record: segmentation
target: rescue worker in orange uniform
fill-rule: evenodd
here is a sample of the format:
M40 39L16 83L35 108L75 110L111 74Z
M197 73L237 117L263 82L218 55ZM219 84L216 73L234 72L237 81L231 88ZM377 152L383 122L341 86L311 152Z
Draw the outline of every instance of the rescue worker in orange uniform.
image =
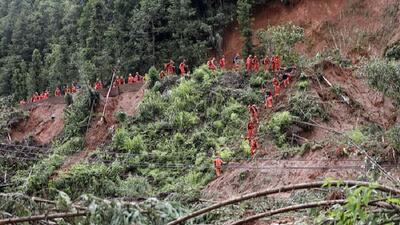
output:
M173 74L175 69L174 62L171 58L169 62L170 63L165 64L165 70L169 76L170 75Z
M250 111L251 120L252 122L257 123L258 123L258 111L257 106L253 104L254 105L249 105L248 107L249 113Z
M217 178L218 177L220 177L222 173L222 165L226 163L221 159L220 154L217 154L216 159L214 161L214 165Z
M225 58L224 54L221 59L219 61L220 66L221 70L225 70L225 64L226 66Z
M279 96L280 94L280 84L277 78L275 77L274 76L273 83L275 96Z
M253 138L255 126L254 122L250 121L249 121L247 125L247 135L246 139L251 140Z
M37 102L39 100L39 96L37 92L36 92L32 95L31 100L31 102Z
M246 60L246 72L249 73L251 71L253 59L252 55L249 55Z
M254 56L252 62L252 68L253 72L257 73L259 70L260 64L259 66L259 61L257 57L258 56Z
M208 60L207 65L210 70L214 72L216 69L215 61L215 57L211 58L213 59Z
M290 84L290 81L291 77L290 73L285 73L283 76L283 84L285 88Z
M270 60L268 56L264 56L266 57L262 60L262 62L264 66L265 71L268 72L270 67Z
M159 74L160 79L163 79L166 75L164 71L165 70L161 70L161 72Z
M49 98L49 92L47 89L44 93L44 99L45 99Z
M70 92L72 93L76 93L77 91L76 87L74 87L76 86L72 84L70 88Z
M251 157L254 158L255 153L259 146L256 140L254 139L253 138L250 142L250 149Z
M184 60L180 63L179 67L180 73L182 77L186 74L186 70L185 72L186 68L186 59L182 59Z
M55 94L54 94L56 97L61 96L61 91L59 87L56 87Z
M130 73L128 77L128 84L133 84L134 82L134 78L131 73Z
M98 78L95 84L95 89L98 90L102 89L103 88L103 84L102 83Z
M134 78L135 82L138 82L143 81L143 76L140 75L139 72L136 72Z
M265 109L268 108L272 108L273 106L273 97L271 92L269 91L268 91L265 98L265 105L264 103Z
M20 106L22 106L26 105L26 101L23 99L19 102Z

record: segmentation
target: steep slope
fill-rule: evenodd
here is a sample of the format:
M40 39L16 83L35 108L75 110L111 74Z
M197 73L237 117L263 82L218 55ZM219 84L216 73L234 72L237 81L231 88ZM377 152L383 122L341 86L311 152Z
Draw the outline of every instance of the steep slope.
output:
M341 179L356 179L365 175L366 171L364 159L366 155L347 145L346 138L334 134L324 129L316 128L299 134L303 139L315 145L302 155L298 155L293 158L288 158L274 146L269 134L259 132L258 137L263 145L254 161L248 162L232 162L227 165L225 174L208 185L203 192L204 198L223 199L259 190L268 187L275 187L283 185L299 183L307 181L319 180L329 177ZM348 97L351 104L347 104L332 92L326 81L320 81L316 76L310 77L311 83L309 93L318 97L320 102L329 108L329 121L316 121L319 125L345 133L370 124L376 124L386 129L400 121L400 116L390 99L368 87L362 79L356 77L351 70L342 68L329 62L324 61L315 67L323 67L323 75L330 83L341 87L344 95ZM390 160L383 166L394 174L399 175L399 170L394 165L391 149L385 149L386 144L382 142L379 154L383 161ZM292 84L278 100L279 102L273 111L280 111L286 108L288 97L296 87ZM271 111L262 110L261 117L266 122L271 115Z
M274 0L263 7L259 7L254 13L254 18L252 18L253 38L253 42L257 45L256 30L271 26L285 24L289 22L302 27L305 29L306 41L302 44L298 44L297 49L313 57L318 52L331 48L339 48L342 54L350 57L354 60L358 60L358 55L369 56L381 55L387 44L396 41L398 38L397 32L400 28L397 19L399 17L398 2L394 0L326 0L322 1L318 0L307 0L299 1L292 6L286 6L282 4L280 0ZM228 59L227 62L231 65L234 54L241 53L242 42L237 23L234 23L225 30L223 41L223 52Z
M20 122L12 131L10 135L13 141L21 141L27 137L32 136L35 141L40 145L45 145L50 144L50 142L62 132L64 124L63 117L63 112L66 104L53 104L48 102L44 102L36 105L29 109L29 117L25 120Z

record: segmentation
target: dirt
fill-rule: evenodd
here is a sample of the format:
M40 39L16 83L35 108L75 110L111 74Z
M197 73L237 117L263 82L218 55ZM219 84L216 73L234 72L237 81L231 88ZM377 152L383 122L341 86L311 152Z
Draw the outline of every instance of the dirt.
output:
M355 61L359 60L359 56L373 56L382 55L387 43L392 43L400 39L398 33L400 28L396 18L399 16L399 11L395 11L393 6L399 3L394 0L312 0L302 0L292 6L285 6L279 0L275 0L263 6L258 6L251 21L254 35L258 29L263 29L269 26L280 25L290 23L303 27L305 30L305 35L306 39L303 43L296 46L297 50L304 53L309 56L313 56L317 53L325 49L339 48L344 56L348 56ZM232 60L235 54L241 52L242 41L237 22L226 28L222 47L227 60L228 65L232 65ZM258 42L255 34L253 37L253 43L257 46ZM391 9L393 16L386 12Z
M112 134L111 130L116 129L117 123L115 116L116 112L123 112L130 116L134 115L137 109L139 104L143 98L144 94L145 86L144 86L137 92L126 92L121 94L116 97L110 97L108 100L105 112L105 118L103 122L101 120L102 113L106 102L106 99L102 97L99 104L95 108L89 128L85 136L85 150L79 152L67 158L59 169L53 173L53 179L57 177L61 173L68 171L72 166L81 161L87 158L90 153L96 150L96 148L107 142L111 140Z
M57 104L53 105L48 103L42 103L44 104L39 104L30 110L28 118L20 122L12 131L10 135L13 141L22 141L30 136L40 145L45 145L50 144L52 140L56 137L62 132L64 123L63 117L63 113L65 106L64 104Z

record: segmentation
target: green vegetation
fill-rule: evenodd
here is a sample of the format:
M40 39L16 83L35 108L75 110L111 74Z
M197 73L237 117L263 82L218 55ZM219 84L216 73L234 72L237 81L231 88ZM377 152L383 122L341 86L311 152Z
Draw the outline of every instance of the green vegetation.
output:
M253 44L252 43L252 37L253 33L251 28L251 24L252 8L254 0L238 0L237 5L238 23L239 21L240 30L241 34L244 39L244 42L242 50L242 54L243 56L247 56L252 53Z
M290 113L294 116L299 118L303 121L307 122L315 118L328 119L328 114L318 101L316 97L314 97L307 93L300 92L290 97L289 100L288 108Z
M247 82L246 89L236 88L236 82L244 82L237 79L236 75L229 73L215 76L207 69L201 67L193 72L196 79L188 80L182 80L165 95L153 89L147 90L136 116L127 118L116 131L109 146L95 152L91 157L90 162L75 165L67 172L60 175L50 183L50 187L62 190L74 198L84 193L91 193L101 197L112 196L123 196L138 197L133 195L138 192L142 196L157 196L161 194L167 194L170 198L189 203L198 198L198 194L201 188L208 183L213 176L212 160L216 152L220 153L225 160L245 153L237 148L238 140L245 132L245 125L247 118L248 93L254 91ZM127 186L135 181L142 183L147 189L133 188L129 190ZM169 80L159 81L161 86ZM230 83L230 85L220 85L223 83Z
M286 129L292 124L293 118L290 112L284 111L286 112L280 112L273 114L272 118L269 121L267 126L268 130L274 138L275 142L278 147L283 147L286 143Z
M359 72L363 76L368 79L369 84L380 91L384 92L388 96L392 98L400 105L400 79L398 79L400 75L400 71L398 66L396 62L383 59L372 59L372 60L364 62Z
M286 25L278 26L274 26L267 29L262 29L257 31L257 37L259 40L263 51L270 55L271 54L276 54L282 57L282 61L284 65L298 64L300 60L300 55L293 50L294 45L299 42L304 40L304 29L300 27L290 24Z
M397 42L387 48L385 51L385 58L389 59L389 60L393 59L395 60L399 60L400 58L400 42Z
M389 130L388 135L389 140L392 146L399 152L400 152L400 125L398 124L397 124Z

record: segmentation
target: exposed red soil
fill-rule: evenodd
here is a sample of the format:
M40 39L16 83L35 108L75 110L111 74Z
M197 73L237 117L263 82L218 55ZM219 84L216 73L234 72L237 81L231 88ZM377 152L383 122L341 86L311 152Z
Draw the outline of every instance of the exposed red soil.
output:
M137 92L126 92L121 94L116 97L110 97L108 100L105 112L105 122L101 122L101 118L105 103L105 98L102 97L100 103L95 108L91 122L85 136L85 150L79 152L69 157L65 160L63 165L58 170L54 172L53 177L55 177L59 174L63 172L68 171L72 166L81 161L87 158L88 155L101 145L110 140L111 136L110 129L115 128L117 122L115 118L115 114L120 111L125 113L130 116L134 115L140 102L143 99L145 86Z
M260 7L255 11L252 20L253 33L255 34L258 29L264 29L270 26L287 24L289 22L304 28L306 40L304 43L297 46L298 50L311 56L325 49L339 48L343 54L348 56L355 60L360 55L366 56L373 55L381 55L387 43L397 41L399 37L398 33L399 25L396 21L399 15L388 15L387 10L397 1L393 0L331 0L303 0L293 6L285 6L279 0L275 0L267 3L264 7ZM223 44L223 52L228 59L232 59L236 53L241 53L242 40L237 23L233 23L225 30ZM253 43L257 46L257 40L256 35L253 35ZM226 60L229 65L232 60Z
M32 136L36 142L40 145L45 145L49 144L52 140L62 132L64 123L63 118L63 113L65 106L64 104L57 104L41 103L30 109L29 116L26 120L20 122L15 129L12 130L11 135L12 140L21 141L27 137ZM51 119L53 115L54 119Z

